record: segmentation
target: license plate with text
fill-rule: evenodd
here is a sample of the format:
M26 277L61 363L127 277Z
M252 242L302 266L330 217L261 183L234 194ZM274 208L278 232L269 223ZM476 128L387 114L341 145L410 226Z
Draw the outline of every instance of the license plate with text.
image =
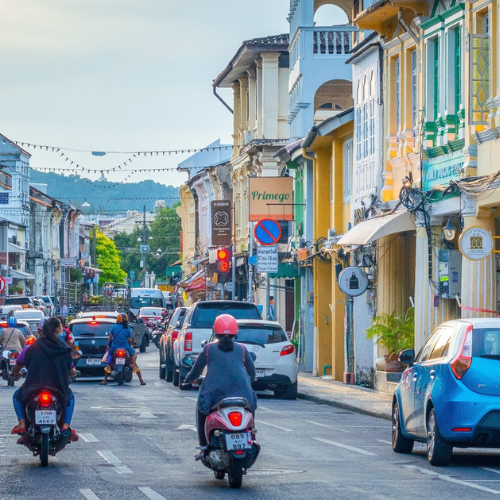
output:
M56 425L57 416L55 410L38 410L36 411L35 412L35 423L38 425Z
M259 377L264 377L265 375L265 370L263 369L256 369L256 376Z
M89 366L99 366L101 363L101 359L99 358L87 358L86 361L86 365Z
M12 366L16 364L16 360L15 359L11 359L9 360L10 366Z
M227 451L236 450L251 449L251 443L249 443L249 436L247 432L243 432L241 433L231 433L225 434L226 447Z
M117 358L116 361L116 365L125 365L125 360L126 362L125 358Z

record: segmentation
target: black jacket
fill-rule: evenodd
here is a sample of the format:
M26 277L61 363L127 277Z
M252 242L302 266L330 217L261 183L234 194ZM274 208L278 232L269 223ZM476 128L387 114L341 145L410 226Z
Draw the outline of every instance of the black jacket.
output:
M69 386L69 372L71 368L72 360L71 348L64 342L58 339L58 344L54 344L45 338L41 337L32 345L28 349L25 354L25 367L29 370L24 384L20 388L18 395L18 400L26 404L29 400L31 394L41 389L45 389L54 391L63 407L67 405L71 392Z

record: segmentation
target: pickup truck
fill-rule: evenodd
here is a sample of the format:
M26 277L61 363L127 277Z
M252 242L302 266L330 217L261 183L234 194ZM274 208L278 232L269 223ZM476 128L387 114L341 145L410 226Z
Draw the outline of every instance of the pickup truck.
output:
M190 389L191 386L183 383L186 376L202 350L202 341L207 341L211 338L213 330L213 325L216 317L222 314L229 314L238 319L242 319L261 320L260 312L254 303L226 300L209 301L199 302L193 305L187 312L181 329L178 334L177 338L174 342L174 362L173 385L178 386L181 390Z

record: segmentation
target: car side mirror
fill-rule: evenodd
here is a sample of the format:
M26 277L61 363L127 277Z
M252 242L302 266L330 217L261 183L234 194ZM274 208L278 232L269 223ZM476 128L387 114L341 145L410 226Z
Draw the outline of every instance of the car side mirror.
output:
M406 350L405 350L400 353L398 358L401 363L408 364L410 367L413 366L415 359L415 353L414 349L408 349Z
M203 348L208 344L208 340L202 340L201 343L201 347Z

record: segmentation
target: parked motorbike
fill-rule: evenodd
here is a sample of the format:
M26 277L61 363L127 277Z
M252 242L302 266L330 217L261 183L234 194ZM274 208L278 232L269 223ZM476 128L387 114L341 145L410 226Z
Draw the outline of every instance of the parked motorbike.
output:
M132 372L133 366L132 359L129 354L125 349L116 349L113 355L111 366L111 377L117 381L118 385L122 385L126 382L131 382L132 380L133 370Z
M160 341L161 337L165 332L166 328L166 324L162 321L161 320L157 320L152 326L150 333L150 335L151 339L158 349L160 346Z
M70 442L71 434L70 429L60 430L63 418L63 410L57 399L56 395L52 391L43 389L32 394L29 400L26 411L27 420L26 433L27 442L21 443L28 447L33 453L33 456L40 456L41 467L47 467L49 460L49 455L54 456L66 446Z
M256 431L254 424L254 418L249 409L249 402L243 398L226 398L219 402L212 410L205 423L205 433L208 444L201 459L202 464L214 471L215 478L223 480L227 472L230 488L240 488L242 484L242 479L247 470L255 463L260 451L260 446L255 439Z
M15 380L12 371L13 366L16 364L19 353L14 350L4 350L2 353L1 365L2 373L2 378L8 382L8 386L15 386Z

